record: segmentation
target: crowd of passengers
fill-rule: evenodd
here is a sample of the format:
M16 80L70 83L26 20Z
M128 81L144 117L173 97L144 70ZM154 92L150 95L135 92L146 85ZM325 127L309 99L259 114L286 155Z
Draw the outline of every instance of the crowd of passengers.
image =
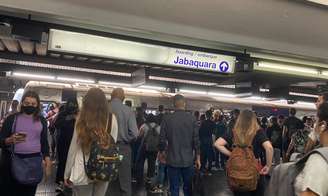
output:
M1 196L34 196L41 179L49 182L54 165L56 166L56 180L58 194L64 193L82 196L112 196L112 192L120 192L120 196L133 196L132 183L147 187L151 193L168 193L172 196L178 196L181 187L185 196L192 196L196 186L207 186L202 183L195 185L194 176L201 176L201 181L219 171L226 171L229 186L235 196L271 195L265 193L269 183L273 168L285 162L295 162L302 160L303 165L293 181L293 195L304 196L313 195L328 196L328 165L325 157L314 153L302 158L314 149L325 149L328 144L328 111L327 94L320 95L316 103L317 116L304 116L302 120L298 119L296 109L291 108L288 116L259 117L252 111L235 109L228 114L211 108L203 114L198 111L187 111L185 98L181 95L175 95L172 99L174 110L168 111L161 104L155 114L147 112L147 103L142 103L134 112L129 103L124 104L124 89L117 88L112 91L111 100L107 100L103 91L97 88L91 88L83 98L81 107L75 99L70 99L62 105L54 102L46 114L42 114L39 95L32 91L26 91L20 103L16 101L12 102L11 110L1 122L0 141L1 152L0 169L0 186ZM118 177L113 180L90 180L85 170L85 156L91 153L94 141L105 150L112 145L116 146L121 159L117 169ZM240 165L249 164L249 166L240 169L240 173L246 173L255 166L257 176L254 189L246 188L253 186L233 179L233 174L236 169L238 178L238 167L233 166L233 161L240 159ZM243 156L237 154L246 152L250 158L245 161ZM246 187L236 189L236 184L240 183ZM76 177L76 167L82 168ZM25 176L32 176L37 181L29 179ZM37 165L25 165L26 161ZM84 154L82 161L80 154Z

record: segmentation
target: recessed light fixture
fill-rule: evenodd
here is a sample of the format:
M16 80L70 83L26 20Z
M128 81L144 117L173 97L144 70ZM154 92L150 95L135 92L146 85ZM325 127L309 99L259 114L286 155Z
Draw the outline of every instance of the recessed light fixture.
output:
M298 96L305 97L318 98L319 96L315 94L300 93L296 92L289 92L289 95Z
M70 82L74 82L89 83L95 83L95 82L94 80L86 79L75 78L63 77L57 77L57 80L65 81Z
M47 75L34 74L26 73L15 72L11 75L18 77L33 78L41 79L45 79L54 80L55 78L55 76Z

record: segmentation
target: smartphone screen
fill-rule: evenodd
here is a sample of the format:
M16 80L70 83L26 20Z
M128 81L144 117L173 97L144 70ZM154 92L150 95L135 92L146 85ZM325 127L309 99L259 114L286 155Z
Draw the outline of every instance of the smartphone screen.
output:
M18 132L17 135L19 138L26 138L27 134L23 132Z

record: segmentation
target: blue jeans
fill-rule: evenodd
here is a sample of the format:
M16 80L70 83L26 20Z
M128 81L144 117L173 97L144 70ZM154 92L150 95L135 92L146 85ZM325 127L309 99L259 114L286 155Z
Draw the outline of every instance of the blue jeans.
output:
M179 191L181 179L182 177L183 183L183 188L184 196L191 196L192 194L192 178L194 173L194 169L193 166L188 167L184 168L180 168L168 166L168 173L170 185L170 188L171 196L179 196Z
M164 185L167 174L167 165L162 163L159 163L158 169L157 184L160 185Z

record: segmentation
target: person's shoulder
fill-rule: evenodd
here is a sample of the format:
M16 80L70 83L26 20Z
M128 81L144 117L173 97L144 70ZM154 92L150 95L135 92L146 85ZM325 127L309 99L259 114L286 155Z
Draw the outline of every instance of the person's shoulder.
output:
M11 121L9 122L14 121L14 119L20 114L16 112L17 113L11 113L6 116L4 120L7 121Z
M261 128L262 129L259 129L256 133L255 137L266 137L266 135L265 130Z
M129 107L123 104L122 104L117 107L118 109L121 108L119 109L126 113L130 114L134 114L133 110Z
M319 168L323 166L324 166L328 167L328 163L327 162L321 155L317 153L313 153L308 159L306 163L307 164L313 166L311 165L315 166L313 167L320 166Z

